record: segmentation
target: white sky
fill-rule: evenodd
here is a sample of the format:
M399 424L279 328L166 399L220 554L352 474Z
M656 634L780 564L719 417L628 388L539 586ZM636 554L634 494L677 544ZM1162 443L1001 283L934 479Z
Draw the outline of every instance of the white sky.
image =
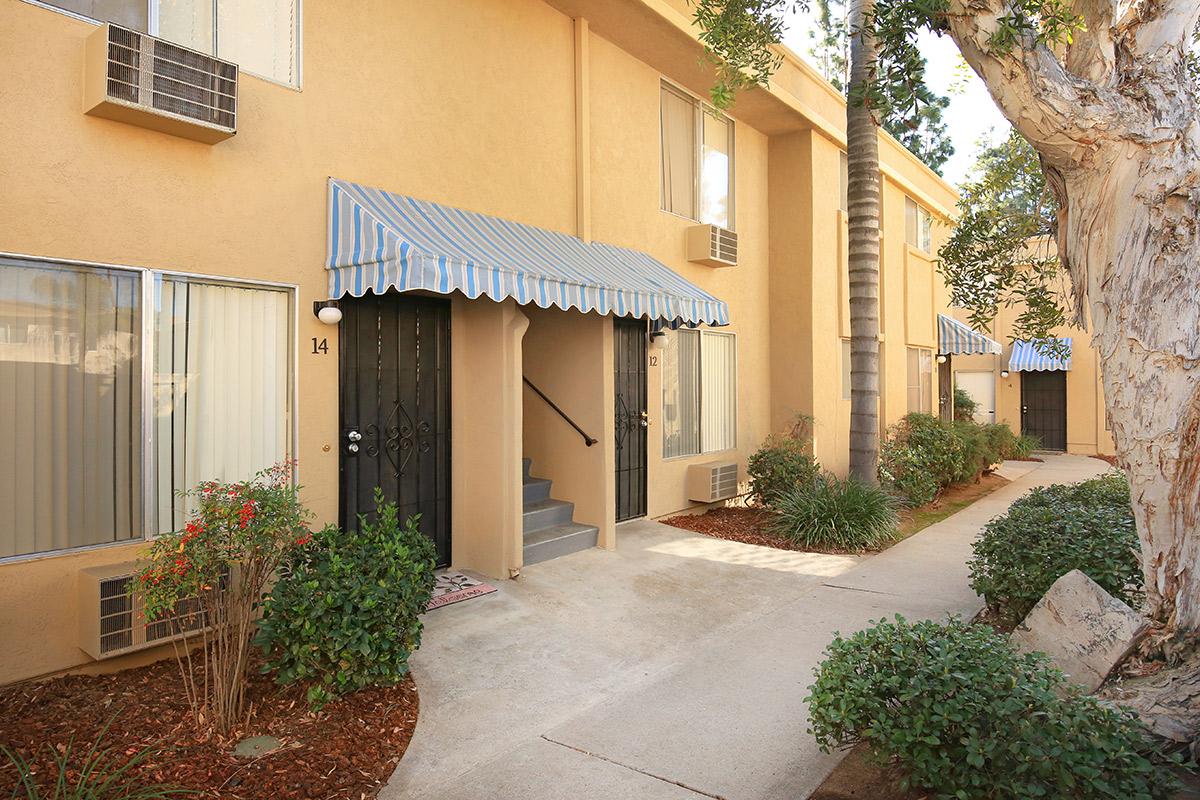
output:
M957 48L949 38L923 33L918 43L927 61L927 82L935 92L950 97L950 105L943 116L956 152L943 167L944 178L956 186L966 175L973 163L981 142L994 143L1004 138L1009 125L998 110L981 81L962 63ZM784 44L809 61L810 40L807 31L812 25L809 15L793 15L783 38ZM955 83L960 85L952 93L951 86Z

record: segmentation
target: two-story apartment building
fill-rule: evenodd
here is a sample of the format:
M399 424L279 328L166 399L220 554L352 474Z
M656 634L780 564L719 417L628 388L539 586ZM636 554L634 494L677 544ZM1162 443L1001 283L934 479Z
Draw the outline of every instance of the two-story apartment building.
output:
M146 537L180 526L187 513L177 493L206 478L241 479L282 458L297 458L304 499L320 521L352 524L376 486L420 519L444 563L503 580L534 562L584 547L619 548L622 519L673 513L731 493L731 477L766 436L802 413L816 418L814 452L829 470L846 472L849 409L843 98L791 53L769 87L746 91L729 114L714 113L703 100L711 81L685 0L457 0L437 3L310 0L0 0L0 105L7 121L0 133L0 682L155 657L123 580ZM881 135L883 211L881 420L935 407L936 314L946 301L931 260L955 193L893 140Z

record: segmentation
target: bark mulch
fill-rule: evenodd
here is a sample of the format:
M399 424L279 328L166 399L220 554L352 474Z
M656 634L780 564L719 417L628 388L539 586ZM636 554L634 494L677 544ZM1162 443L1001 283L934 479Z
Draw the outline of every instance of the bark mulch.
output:
M818 551L771 532L769 526L771 515L763 510L742 506L731 506L711 509L702 514L687 514L661 519L662 523L721 539L785 550L816 552L839 552L835 551Z
M110 720L100 747L129 758L150 745L156 753L137 768L137 775L147 783L163 783L200 792L195 796L225 800L358 800L375 797L408 746L418 715L417 690L410 677L395 686L366 689L329 702L320 712L312 713L305 702L305 686L280 687L251 664L250 719L228 737L198 734L188 708L176 662L170 658L150 665L101 676L72 675L0 688L0 744L36 762L43 786L53 785L47 743L61 751L74 736L74 752L82 756ZM232 748L241 738L257 735L271 735L284 742L281 748L252 760L234 758ZM16 782L16 769L0 757L0 797L9 797Z
M1115 455L1093 454L1091 457L1105 462L1114 467L1119 467L1120 465L1116 456Z

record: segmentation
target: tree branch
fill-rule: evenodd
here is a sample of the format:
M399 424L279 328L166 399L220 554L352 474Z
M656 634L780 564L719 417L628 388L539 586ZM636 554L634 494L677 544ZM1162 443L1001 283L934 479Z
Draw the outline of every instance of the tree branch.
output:
M1187 51L1187 43L1200 20L1200 4L1190 0L1123 0L1118 10L1115 25L1124 46L1136 55L1155 55L1165 48L1173 49L1181 54Z
M1075 31L1073 38L1066 48L1065 65L1067 70L1074 75L1100 85L1110 85L1115 77L1115 44L1112 29L1115 10L1113 0L1075 0L1071 9L1082 18L1085 24L1082 29Z
M1070 72L1048 47L1037 43L1032 33L1023 34L1018 44L1006 52L996 52L991 44L994 36L1001 27L1000 18L1010 13L1008 4L1002 0L951 0L948 18L951 35L967 62L983 81L1003 114L1037 149L1052 167L1069 168L1085 165L1090 161L1095 143L1124 124L1109 98L1100 99L1101 88L1091 81Z

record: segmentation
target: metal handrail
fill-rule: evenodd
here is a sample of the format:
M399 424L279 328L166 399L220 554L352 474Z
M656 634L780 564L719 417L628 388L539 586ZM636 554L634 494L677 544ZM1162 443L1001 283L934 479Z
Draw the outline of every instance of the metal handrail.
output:
M556 412L573 428L582 436L587 446L590 447L597 443L597 439L591 437L555 403L541 390L526 377L523 376L523 381L527 385Z

